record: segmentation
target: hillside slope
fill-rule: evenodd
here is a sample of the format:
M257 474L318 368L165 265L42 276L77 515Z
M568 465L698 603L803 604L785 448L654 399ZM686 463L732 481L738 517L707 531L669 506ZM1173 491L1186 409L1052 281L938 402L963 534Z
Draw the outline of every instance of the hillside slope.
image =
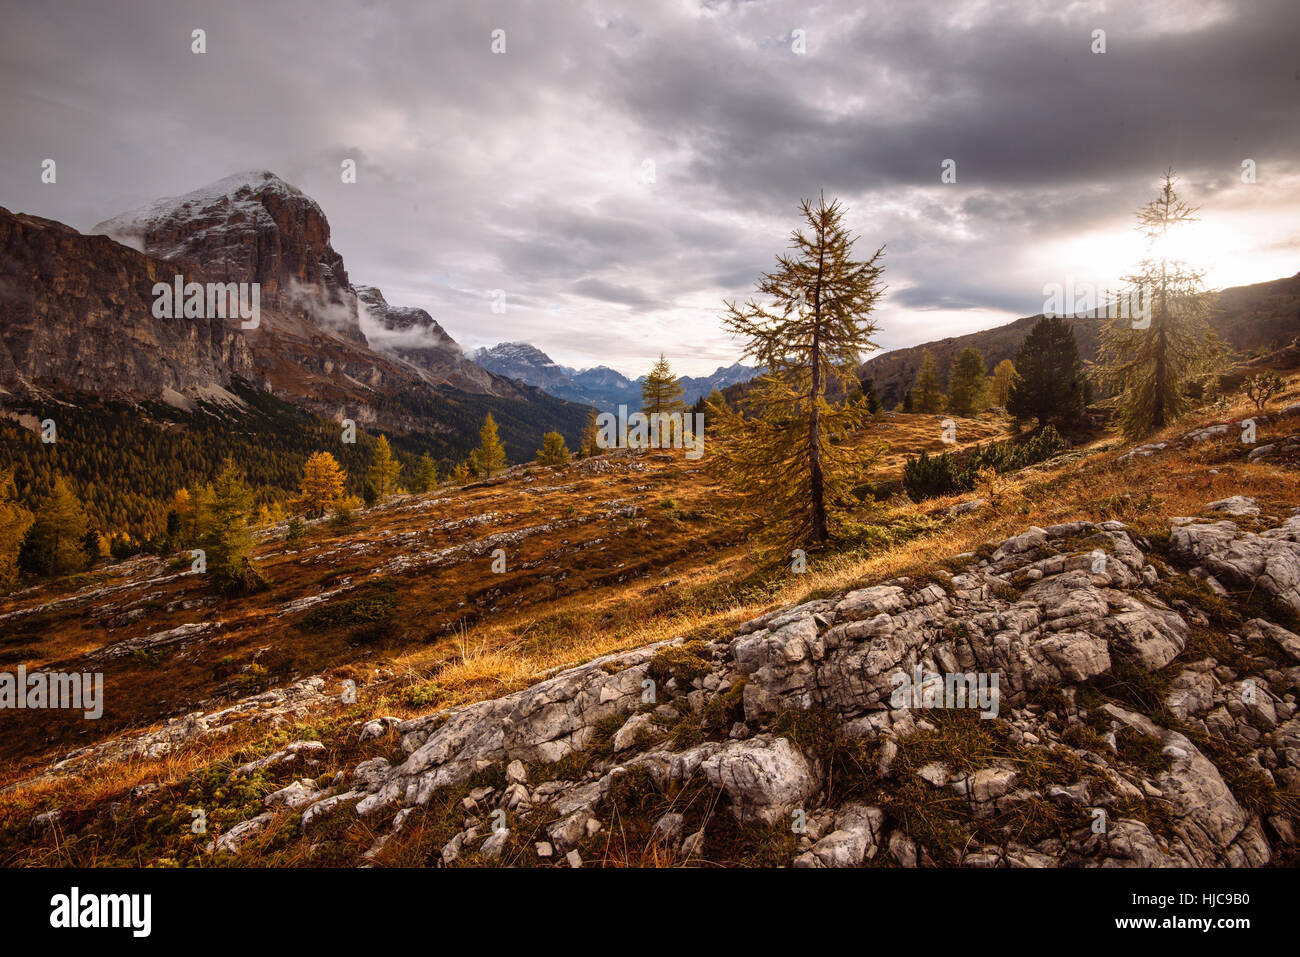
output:
M110 693L98 722L67 712L17 712L4 747L0 856L6 863L507 864L895 866L1250 866L1295 862L1300 796L1296 703L1300 685L1300 391L1293 380L1250 447L1239 442L1234 419L1193 418L1138 448L1097 442L1010 477L994 503L954 498L864 508L862 541L813 558L807 574L756 564L746 525L729 520L728 493L708 480L707 466L665 453L612 453L556 470L521 467L490 483L400 499L360 514L354 527L317 524L303 545L287 546L273 527L256 551L272 589L251 599L218 600L186 566L141 558L0 600L7 661L49 671L103 670ZM954 673L999 680L995 716L892 700L896 680L919 669L932 692ZM901 451L940 444L933 415L883 417L875 434ZM974 441L997 421L985 414L958 432ZM208 834L188 830L193 810L205 811ZM491 571L499 547L507 568Z
M1248 354L1264 347L1281 348L1300 334L1300 276L1291 277L1245 286L1228 288L1219 292L1211 323L1216 332L1235 350ZM946 376L951 364L964 349L973 347L980 351L990 372L1002 359L1011 359L1034 324L1042 318L1042 314L1023 318L1000 326L961 336L932 341L874 356L863 363L858 374L861 379L874 379L882 403L889 409L898 404L915 379L924 351L934 355L941 376ZM1100 331L1105 321L1094 317L1066 317L1075 332L1081 358L1087 361L1095 358L1100 340Z

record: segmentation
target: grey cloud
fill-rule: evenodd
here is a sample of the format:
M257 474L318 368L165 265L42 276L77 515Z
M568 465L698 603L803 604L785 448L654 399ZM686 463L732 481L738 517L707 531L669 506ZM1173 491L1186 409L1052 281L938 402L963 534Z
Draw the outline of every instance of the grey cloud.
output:
M379 286L394 304L422 306L466 346L523 338L570 366L606 363L637 375L667 340L680 370L704 374L736 357L736 347L716 321L723 298L746 298L796 226L796 202L823 189L846 200L863 253L886 241L892 344L923 340L957 322L940 310L977 309L1013 316L1037 310L1039 280L1021 262L1047 243L1103 228L1124 231L1165 165L1178 167L1194 202L1239 209L1239 163L1254 157L1266 202L1244 209L1263 252L1293 250L1300 202L1300 78L1294 55L1300 36L1293 0L1269 0L1246 7L1210 0L1113 5L1034 3L711 2L689 5L374 2L349 5L141 0L125 7L80 0L41 5L0 0L0 111L7 135L0 142L0 204L84 228L162 195L176 195L245 168L269 167L319 201L354 280ZM517 307L500 316L485 309L487 290L504 287ZM38 163L48 155L60 163L57 186L40 184ZM208 54L190 54L190 30L207 29ZM940 186L939 163L957 160L958 184ZM338 181L343 158L359 161L355 186ZM1107 30L1107 53L1088 52L1092 29ZM789 49L794 28L807 30L807 56ZM507 54L490 53L490 32L506 30ZM635 180L644 159L656 164L655 184Z
M576 293L585 297L602 301L632 306L635 310L642 311L669 304L662 302L634 288L618 285L594 278L587 278L574 283L571 288Z

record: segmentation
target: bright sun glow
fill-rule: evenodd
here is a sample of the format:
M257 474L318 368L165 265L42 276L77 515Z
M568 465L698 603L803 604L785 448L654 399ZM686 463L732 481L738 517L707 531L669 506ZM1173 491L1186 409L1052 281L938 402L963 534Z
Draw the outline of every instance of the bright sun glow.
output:
M1069 277L1114 286L1143 259L1164 257L1182 261L1205 272L1205 285L1212 289L1255 283L1294 274L1299 266L1294 250L1279 248L1261 250L1245 219L1223 215L1177 226L1160 242L1150 245L1143 235L1132 229L1090 233L1045 246L1034 258L1034 264L1054 281L1063 282Z

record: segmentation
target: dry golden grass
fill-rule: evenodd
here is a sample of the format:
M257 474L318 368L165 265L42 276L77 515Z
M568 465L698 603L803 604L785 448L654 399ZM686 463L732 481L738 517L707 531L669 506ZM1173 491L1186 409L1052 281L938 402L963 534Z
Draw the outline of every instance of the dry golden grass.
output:
M864 521L885 525L925 516L941 525L887 550L827 552L814 556L806 573L754 568L744 529L727 522L727 497L701 466L646 455L645 470L575 479L562 469L485 488L434 494L441 502L422 510L379 509L361 516L354 530L320 532L302 555L286 555L278 542L260 548L276 584L271 594L249 602L216 653L242 655L269 644L293 653L295 667L359 679L360 705L333 709L355 721L382 714L410 717L515 691L559 670L611 653L683 635L726 635L735 625L782 605L935 566L954 555L1039 525L1082 519L1126 521L1140 530L1159 528L1171 515L1196 514L1207 501L1238 494L1253 496L1275 514L1300 499L1300 479L1293 468L1269 462L1247 464L1239 446L1215 442L1120 464L1120 445L1111 436L1053 462L1003 478L995 506L947 520L946 509L969 495L912 503L899 497L862 515ZM271 614L282 603L328 586L332 575L359 576L408 546L389 537L430 523L494 512L492 525L430 535L429 542L443 548L506 528L525 528L562 517L586 515L616 497L639 504L635 522L594 521L527 539L512 558L512 575L492 577L479 563L401 579L397 631L429 637L360 649L326 636L300 633ZM172 784L247 747L267 748L268 729L255 726L207 739L161 760L130 760L23 787L6 795L1 821L51 807L86 807L119 798L137 783ZM136 710L95 730L102 736L150 726L167 712L147 707L160 682L184 700L182 711L213 691L212 662L201 657L154 667L123 666L119 694L147 687ZM895 415L879 420L862 440L888 442L893 451L880 466L880 476L897 476L906 453L943 448L936 416ZM28 667L55 661L74 668L91 644L76 609L49 622L51 655L34 659ZM38 746L11 740L1 784L14 783L73 743L69 738ZM1005 436L1005 416L986 413L958 424L962 446ZM1210 421L1237 421L1254 410L1240 403L1226 411L1199 413L1147 441L1169 440ZM299 559L360 541L376 543L372 552L314 566ZM153 632L180 623L175 616L160 616L113 639ZM457 604L491 591L474 616L456 612ZM192 582L161 587L167 601L194 591ZM650 864L655 851L636 847L624 863ZM41 598L18 595L0 608L21 607ZM1295 400L1295 382L1273 404L1274 409ZM1280 425L1260 429L1260 444L1283 431ZM407 693L429 687L427 697L411 704ZM59 637L65 623L76 651Z

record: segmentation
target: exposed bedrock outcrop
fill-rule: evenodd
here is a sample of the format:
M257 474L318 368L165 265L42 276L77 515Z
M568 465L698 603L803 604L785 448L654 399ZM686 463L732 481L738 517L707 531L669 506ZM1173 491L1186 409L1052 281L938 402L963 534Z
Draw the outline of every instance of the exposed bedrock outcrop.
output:
M1300 721L1295 716L1300 639L1276 622L1257 617L1221 639L1242 652L1230 664L1187 650L1196 628L1209 628L1207 615L1185 600L1164 601L1161 578L1194 584L1186 565L1236 586L1252 582L1283 606L1295 607L1299 516L1259 535L1227 521L1176 519L1169 552L1183 567L1151 559L1122 523L1072 523L1028 530L921 580L898 578L773 612L743 625L729 638L706 643L665 642L587 662L516 693L395 724L405 761L359 767L348 792L358 814L368 816L424 806L442 787L465 786L494 765L509 766L506 788L476 787L466 830L443 851L448 864L467 851L500 854L505 841L487 822L497 808L522 821L546 807L552 844L567 852L610 823L602 818L619 777L639 770L666 796L693 785L711 787L741 827L793 827L799 835L794 865L854 866L879 855L903 867L945 861L982 866L1256 866L1295 843L1296 822L1286 810L1300 793ZM934 837L911 833L890 796L912 781L961 806L957 827L1015 817L1018 807L1052 807L1080 825L1029 845L1005 827L1001 837L951 849L926 845ZM818 715L833 724L833 738L869 745L876 758L876 800L832 802L825 752L787 732L790 714ZM963 706L979 711L1019 758L991 757L983 767L914 766L907 758L937 735L946 715ZM1122 666L1127 674L1159 674L1168 686L1168 702L1147 715L1096 692ZM681 860L700 852L705 830L684 834L682 815L673 810L654 822L653 834ZM598 755L575 780L553 777L530 787L527 768L550 765L578 752ZM1024 770L1040 760L1069 773L1047 784ZM1242 798L1243 773L1281 800ZM695 722L705 739L674 746L682 722Z

